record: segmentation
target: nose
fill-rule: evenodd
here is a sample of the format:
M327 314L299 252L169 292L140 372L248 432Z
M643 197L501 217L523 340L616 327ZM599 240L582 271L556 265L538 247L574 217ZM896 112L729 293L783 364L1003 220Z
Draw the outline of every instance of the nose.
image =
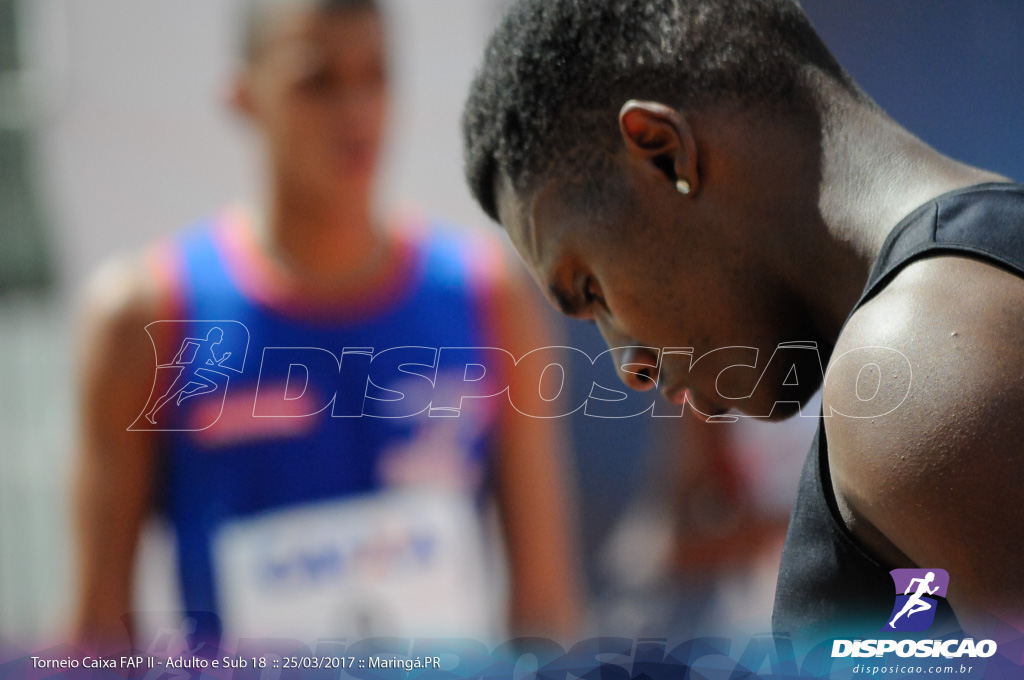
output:
M635 345L614 348L612 354L616 364L616 369L620 378L627 387L638 391L646 391L656 387L658 378L658 363L659 353L657 349Z
M610 348L617 374L624 384L630 388L639 391L646 391L656 387L658 379L659 349L643 346L633 338L614 327L607 319L599 318L597 324L605 341Z
M349 128L354 127L356 132L361 132L373 129L379 123L380 113L380 105L386 94L382 88L374 84L354 84L335 93L331 101L332 112L336 119L342 122Z

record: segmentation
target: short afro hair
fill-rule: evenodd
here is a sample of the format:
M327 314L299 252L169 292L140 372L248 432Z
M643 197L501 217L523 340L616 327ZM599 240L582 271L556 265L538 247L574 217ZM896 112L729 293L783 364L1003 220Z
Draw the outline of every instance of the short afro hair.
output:
M509 9L487 45L484 61L473 82L462 118L466 178L474 197L491 218L497 220L495 179L503 174L519 192L525 190L556 159L590 165L601 160L595 154L610 151L618 140L617 113L628 99L655 99L685 111L730 98L742 104L769 103L786 106L805 100L800 73L806 65L815 67L859 97L859 90L828 50L795 0L520 0Z
M368 11L379 14L381 10L378 0L247 0L243 6L243 14L241 44L242 55L247 62L252 63L259 56L269 25L280 18L282 11L298 9L309 9L326 13L345 11Z

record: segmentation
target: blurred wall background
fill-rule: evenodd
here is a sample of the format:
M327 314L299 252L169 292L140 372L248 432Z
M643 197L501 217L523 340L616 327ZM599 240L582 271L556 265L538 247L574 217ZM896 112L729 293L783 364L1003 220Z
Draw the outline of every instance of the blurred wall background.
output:
M966 3L955 0L800 0L802 5L827 45L860 85L896 120L937 149L960 160L1005 174L1017 181L1024 181L1024 4L1016 0L980 0Z
M0 62L0 129L17 129L31 149L23 165L34 191L43 244L50 244L53 285L0 293L0 638L27 639L50 635L61 624L70 592L67 491L72 447L74 371L74 301L89 271L113 253L132 251L159 235L204 215L228 201L252 197L258 185L257 162L243 126L222 105L224 87L234 60L236 0L1 0L17 35L1 47L20 59ZM942 151L1024 180L1024 4L1014 0L901 0L805 0L805 8L843 64L894 117ZM431 213L472 225L487 224L462 186L458 117L471 73L506 0L389 0L394 55L395 103L382 203L412 202ZM638 419L610 425L588 419L575 421L585 559L590 567L593 550L632 492L646 493L639 481L650 429ZM572 330L577 346L598 347L589 328ZM21 115L9 116L13 93L19 93ZM4 174L10 176L13 162L3 155Z

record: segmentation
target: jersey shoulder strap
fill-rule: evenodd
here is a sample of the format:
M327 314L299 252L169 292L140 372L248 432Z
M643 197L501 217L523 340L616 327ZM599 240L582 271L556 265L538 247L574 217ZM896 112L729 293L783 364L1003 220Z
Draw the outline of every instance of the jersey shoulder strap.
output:
M927 203L909 215L890 233L881 249L863 295L853 312L885 287L900 270L910 262L926 254L932 255L943 251L973 256L1002 266L1017 274L1024 274L1024 185L1012 183L990 183L968 187L945 194Z

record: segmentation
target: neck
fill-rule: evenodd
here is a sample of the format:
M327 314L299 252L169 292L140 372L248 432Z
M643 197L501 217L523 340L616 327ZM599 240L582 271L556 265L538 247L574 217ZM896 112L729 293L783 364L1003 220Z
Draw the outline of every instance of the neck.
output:
M965 165L942 155L898 125L880 110L855 100L832 83L823 87L820 191L818 197L819 237L808 240L819 253L803 260L817 264L805 279L806 298L817 318L824 338L836 339L848 314L858 300L885 239L898 223L920 206L947 192L984 182L1007 181L1003 177ZM822 286L823 280L836 283Z
M386 238L375 228L369 196L341 192L325 197L302 187L291 187L285 182L277 182L270 194L270 199L257 226L257 237L267 255L298 280L318 285L344 285L353 279L372 273L383 260Z

